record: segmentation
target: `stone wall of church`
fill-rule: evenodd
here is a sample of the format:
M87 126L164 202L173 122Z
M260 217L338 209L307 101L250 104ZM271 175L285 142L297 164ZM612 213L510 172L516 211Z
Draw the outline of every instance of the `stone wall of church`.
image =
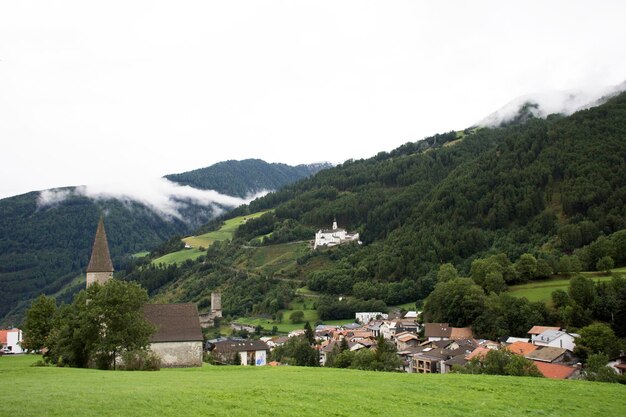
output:
M86 275L86 286L88 287L94 283L98 283L102 285L108 281L113 278L113 272L88 272Z
M151 344L150 349L161 358L161 367L181 367L202 366L203 345L202 341L194 341L190 342L156 342Z

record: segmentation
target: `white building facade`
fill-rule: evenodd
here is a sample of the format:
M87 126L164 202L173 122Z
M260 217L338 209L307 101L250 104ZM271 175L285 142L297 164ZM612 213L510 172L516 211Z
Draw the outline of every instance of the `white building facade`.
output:
M384 320L388 319L388 314L387 314L380 312L358 312L356 313L355 314L355 318L359 323L364 324L368 324L370 321L384 319Z
M0 330L0 338L1 344L0 348L5 348L9 353L19 354L24 352L21 346L21 343L23 339L23 334L21 330L16 328L11 329L7 330Z
M553 330L546 330L539 335L533 339L533 344L540 346L547 346L568 349L566 350L573 351L576 345L575 341L579 336L578 334L563 332L565 331Z
M317 232L315 236L315 240L314 249L323 246L330 247L338 245L349 242L355 241L359 242L359 233L349 233L344 229L338 227L336 219L333 222L332 229L321 229Z

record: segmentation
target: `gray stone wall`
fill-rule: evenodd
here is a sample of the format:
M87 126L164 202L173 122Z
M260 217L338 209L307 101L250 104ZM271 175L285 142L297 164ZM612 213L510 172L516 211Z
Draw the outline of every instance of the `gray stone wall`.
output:
M202 366L203 345L201 341L196 342L164 342L152 343L150 347L152 351L158 355L161 359L161 367L183 367Z
M88 272L86 275L86 286L88 287L94 283L98 283L102 285L103 284L110 280L113 276L113 272Z

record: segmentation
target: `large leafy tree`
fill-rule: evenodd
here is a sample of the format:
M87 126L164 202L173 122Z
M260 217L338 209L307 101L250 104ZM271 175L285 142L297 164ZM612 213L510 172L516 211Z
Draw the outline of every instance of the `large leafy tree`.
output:
M522 356L516 355L505 349L501 350L491 350L483 357L477 356L472 359L465 367L455 368L455 370L462 373L500 375L523 376L540 377L542 376L535 364L531 361Z
M96 366L102 369L109 369L115 366L115 358L126 351L145 349L148 345L150 336L154 331L154 327L143 318L143 305L149 300L146 291L137 284L112 280L103 285L95 284L77 294L72 304L59 309L55 317L51 336L50 357L55 362L77 367Z
M306 337L292 337L284 344L276 348L272 353L272 358L275 360L297 366L305 366L314 367L319 366L319 355L317 350L311 347Z
M580 329L580 338L577 339L574 353L584 360L594 354L603 354L611 357L619 352L620 348L620 342L611 328L611 327L603 323L595 323Z
M424 313L426 321L433 322L447 322L454 326L465 326L470 324L481 314L484 309L485 301L486 296L482 288L474 283L471 279L463 278L459 278L437 284L434 290L427 299L424 308Z
M24 339L21 345L25 348L32 351L38 351L48 346L48 338L52 329L53 321L53 317L57 309L54 298L46 296L42 294L35 300L26 314L26 318L23 326L24 334Z

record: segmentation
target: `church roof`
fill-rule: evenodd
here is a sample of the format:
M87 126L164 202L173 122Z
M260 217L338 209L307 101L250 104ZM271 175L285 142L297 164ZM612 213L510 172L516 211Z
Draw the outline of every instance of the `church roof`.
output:
M87 272L112 272L114 271L111 259L102 216L99 221L95 237L90 261L87 268Z
M331 234L336 233L343 232L346 230L342 228L338 228L336 229L321 229L320 232L326 234Z
M186 304L148 304L144 305L144 318L157 328L155 333L151 338L150 342L172 342L195 341L202 341L203 337L196 305L192 303Z

